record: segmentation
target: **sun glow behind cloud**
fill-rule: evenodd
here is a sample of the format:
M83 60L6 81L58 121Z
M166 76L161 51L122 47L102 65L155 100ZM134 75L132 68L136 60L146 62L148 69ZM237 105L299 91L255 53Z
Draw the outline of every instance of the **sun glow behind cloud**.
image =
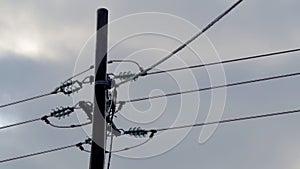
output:
M14 53L21 56L34 59L38 59L41 51L41 45L39 45L39 41L34 38L32 38L20 35L21 36L14 35L16 36L11 36L10 38L6 38L2 39L2 43L0 43L0 47L1 53L6 53L6 52L10 53Z
M15 57L20 57L33 60L61 61L69 57L73 57L76 52L80 50L85 41L89 36L89 32L86 31L86 26L79 27L67 26L63 25L59 27L56 27L50 24L43 19L42 20L40 15L35 15L35 12L29 12L25 10L21 9L18 13L12 13L9 9L13 8L9 5L6 7L0 6L1 12L6 13L11 13L10 15L0 15L0 59L7 58L12 55Z
M27 38L18 38L16 41L15 52L17 53L31 57L36 57L34 56L38 55L39 51L39 47L37 42L31 39Z

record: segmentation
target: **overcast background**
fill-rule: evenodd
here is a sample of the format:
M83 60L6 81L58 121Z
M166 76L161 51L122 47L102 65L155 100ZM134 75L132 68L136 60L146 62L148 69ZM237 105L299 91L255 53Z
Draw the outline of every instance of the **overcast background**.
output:
M144 12L156 12L167 13L178 16L201 28L235 1L230 0L190 1L168 0L163 1L155 0L150 1L130 0L84 1L59 0L45 1L16 1L2 0L0 4L0 75L1 79L0 88L0 104L28 97L53 90L60 82L72 75L78 54L90 36L95 33L96 10L100 7L108 7L111 21L127 15ZM177 168L222 168L226 169L237 168L254 168L275 169L284 168L297 169L300 165L299 140L299 114L280 117L221 125L207 142L199 145L198 139L201 128L194 129L175 147L169 151L154 157L142 159L126 158L113 155L111 168ZM245 0L241 5L223 20L213 27L206 35L214 45L222 60L241 57L256 54L300 47L299 31L300 27L299 18L299 10L300 2L295 0L263 0ZM237 87L228 89L225 109L223 118L261 114L276 111L282 111L299 108L299 97L298 87L300 83L300 79L296 77ZM40 121L19 127L11 128L0 131L0 159L7 158L56 147L76 143L86 138L86 133L83 129L65 130L57 130L45 125ZM300 71L299 66L300 60L299 53L295 53L264 59L224 65L227 82L234 82L280 74ZM75 148L31 158L0 164L0 168L7 169L29 168L60 169L70 168L77 169L88 168L89 162L89 154L81 152ZM46 98L6 108L0 109L0 126L42 116L56 106L73 104L72 99L60 95ZM170 87L159 83L163 77L154 76L147 80L136 82L130 88L132 97L149 95L153 89L159 89L165 92L175 91L179 89L176 85ZM202 100L196 121L201 122L205 120L209 108L210 92L197 94ZM198 69L193 72L199 87L210 85L206 69ZM170 113L177 108L178 100L169 99L164 112L167 116L162 118L172 117ZM138 126L120 116L119 123L123 128ZM144 124L146 128L161 126L169 121L162 120ZM149 102L135 104L138 110L143 111L149 109ZM127 53L120 51L116 54L108 57L118 59L126 57ZM112 41L118 39L117 30L113 30L109 35ZM161 57L162 52L153 51L150 55L157 59ZM142 58L138 59L145 68L149 63L147 59ZM76 122L76 116L72 117L60 123ZM170 62L164 64L163 68L171 68L176 66ZM126 45L135 49L137 43L131 43ZM187 32L186 40L196 32ZM201 39L191 45L196 46L201 44ZM120 30L127 28L126 24ZM149 41L156 45L156 41ZM204 53L203 57L210 57ZM174 27L169 29L176 31ZM178 46L174 44L173 48ZM193 104L193 100L189 100Z

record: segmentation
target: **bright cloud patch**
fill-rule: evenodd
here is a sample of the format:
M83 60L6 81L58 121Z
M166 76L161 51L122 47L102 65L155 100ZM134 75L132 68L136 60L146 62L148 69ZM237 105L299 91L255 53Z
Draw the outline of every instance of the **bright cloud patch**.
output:
M22 38L18 39L17 38L15 52L19 53L24 55L33 56L37 55L39 51L38 44L38 43L33 40Z
M18 11L20 12L14 12L10 11L15 7L8 4L6 7L1 6L0 11L3 13L9 13L9 15L0 15L0 55L1 53L0 59L7 56L4 54L9 53L13 53L20 57L38 60L58 60L60 61L70 56L75 57L74 54L80 49L82 45L88 37L88 33L85 29L84 30L85 26L79 27L81 26L74 27L69 25L59 24L54 25L47 22L43 19L41 14L34 14L38 10L32 11L24 10L27 8L19 8Z

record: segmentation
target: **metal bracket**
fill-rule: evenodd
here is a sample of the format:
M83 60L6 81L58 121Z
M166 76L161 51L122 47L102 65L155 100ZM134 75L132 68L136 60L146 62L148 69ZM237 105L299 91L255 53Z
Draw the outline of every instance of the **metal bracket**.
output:
M107 80L106 81L102 80L95 81L95 85L101 85L106 89L112 89L115 85L115 81L108 76L107 75Z

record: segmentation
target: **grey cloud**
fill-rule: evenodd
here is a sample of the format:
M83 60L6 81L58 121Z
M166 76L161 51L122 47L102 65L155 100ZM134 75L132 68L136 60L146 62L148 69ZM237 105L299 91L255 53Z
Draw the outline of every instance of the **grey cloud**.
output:
M233 1L128 1L94 1L90 2L80 1L31 1L3 1L0 9L6 14L0 17L0 35L17 32L20 27L24 33L36 33L45 47L42 54L49 55L57 55L59 59L55 60L43 59L30 59L12 51L1 51L0 61L1 93L9 96L12 100L27 97L53 88L72 73L73 66L79 50L89 36L95 31L95 10L101 6L107 6L110 10L112 20L128 14L139 12L161 12L170 13L185 18L200 28L206 24ZM228 125L221 125L207 143L200 146L197 142L201 128L195 129L177 146L169 152L153 158L137 160L113 156L112 168L201 168L288 168L299 163L297 157L298 130L299 126L297 115L277 118L237 123ZM276 50L297 47L298 13L299 1L272 1L245 1L243 5L219 23L207 33L223 59ZM297 93L299 80L295 78L275 81L228 89L227 103L224 118L256 114L267 112L297 108L299 97ZM0 159L29 152L33 152L79 141L87 135L81 130L56 130L39 123L9 130L1 131L1 148ZM226 76L229 82L262 77L280 73L297 71L299 66L298 54L269 59L225 65ZM88 168L88 154L83 154L74 149L65 151L29 159L21 160L14 163L1 164L1 168L15 169L20 168ZM6 109L1 111L1 117L14 121L36 117L48 112L53 106L73 104L71 100L62 96L52 97ZM159 82L165 80L165 76L157 76L146 80L141 79L132 85L132 96L140 96L147 95L154 87L160 88ZM154 123L162 127L173 119L172 112L176 111L180 98L171 98L163 117ZM202 101L197 121L203 121L207 114L210 92L200 94ZM200 87L210 85L206 72L202 69L194 70ZM166 92L178 90L177 87L166 83L161 86ZM127 53L128 49L120 49L112 58L118 58ZM132 127L124 118L120 117L117 121L121 126ZM138 104L137 109L144 110L150 107L147 102ZM147 66L150 59L140 59L142 65ZM7 103L7 97L2 97L0 103ZM74 116L65 122L77 121ZM147 128L156 127L149 124L145 124ZM199 45L196 40L192 45ZM175 65L168 65L165 67L171 67ZM191 106L196 103L191 102Z

